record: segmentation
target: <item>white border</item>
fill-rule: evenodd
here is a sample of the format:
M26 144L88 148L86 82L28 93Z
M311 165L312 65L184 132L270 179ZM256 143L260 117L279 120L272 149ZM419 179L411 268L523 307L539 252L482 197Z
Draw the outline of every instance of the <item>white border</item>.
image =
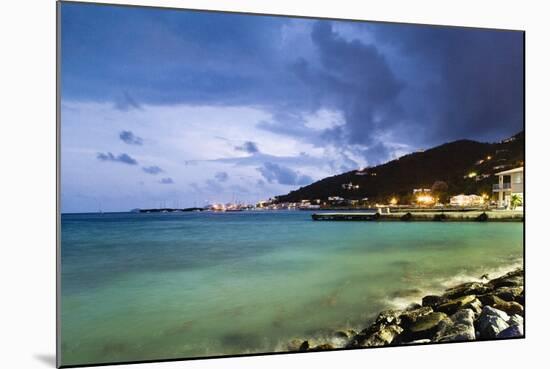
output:
M331 368L354 365L416 368L435 367L447 368L517 366L541 362L546 348L549 302L546 282L550 247L543 232L548 218L543 205L547 202L548 166L547 141L549 137L547 113L550 57L548 43L547 11L543 2L495 1L382 0L372 1L341 0L334 2L284 0L257 2L241 0L223 1L205 0L113 1L119 3L343 18L516 29L526 29L527 71L527 191L531 200L527 207L527 336L525 340L335 352L193 361L151 364L139 364L138 368L255 368L306 367ZM1 366L8 368L27 368L52 367L55 350L55 4L53 0L14 0L2 4L0 38L2 49L2 129L0 149L2 164L0 250L2 291Z

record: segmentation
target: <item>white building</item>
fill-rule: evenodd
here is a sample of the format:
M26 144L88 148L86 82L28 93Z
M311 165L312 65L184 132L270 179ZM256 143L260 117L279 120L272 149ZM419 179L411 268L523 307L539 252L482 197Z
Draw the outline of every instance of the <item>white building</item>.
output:
M510 208L510 204L512 195L516 195L520 198L522 203L518 210L523 210L524 186L524 168L521 167L516 168L496 173L495 174L499 179L498 184L493 185L493 192L498 194L498 207Z
M479 206L484 204L484 197L480 196L474 194L470 195L469 195L462 194L451 197L450 201L450 205L453 206Z

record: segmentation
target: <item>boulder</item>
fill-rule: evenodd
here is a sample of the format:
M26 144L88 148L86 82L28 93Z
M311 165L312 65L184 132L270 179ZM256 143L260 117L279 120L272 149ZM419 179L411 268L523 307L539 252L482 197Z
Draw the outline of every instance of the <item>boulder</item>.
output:
M512 287L523 286L524 280L524 275L522 269L518 269L498 278L492 280L487 283L495 288L495 289L501 287Z
M452 324L447 325L435 338L435 342L454 342L475 340L476 338L474 323L475 313L470 309L463 309L458 311L450 317Z
M292 339L287 345L287 350L290 351L299 351L303 341L299 339Z
M476 297L476 299L469 303L464 306L465 309L469 309L473 311L476 317L480 315L483 307L483 305Z
M408 305L405 309L405 311L408 311L415 310L422 307L422 305L417 303L412 303Z
M512 325L507 328L503 330L499 333L497 334L496 338L502 339L505 338L510 338L521 337L524 335L523 326L517 325Z
M319 345L312 348L311 350L319 351L326 350L330 350L334 349L334 347L333 345L328 343L324 343L324 344Z
M392 324L398 324L400 323L399 318L402 312L398 310L386 310L381 312L378 316L375 321L375 324L383 324L387 325Z
M509 314L523 314L524 310L523 306L520 304L514 301L509 302L507 301L501 300L501 302L492 305L492 307L505 312Z
M484 306L484 307L477 322L477 326L479 333L480 338L485 339L492 339L496 338L498 334L510 326L507 322L509 320L509 316L504 312L489 306Z
M484 305L493 307L497 309L505 312L509 314L523 314L523 310L524 310L522 305L514 301L506 301L495 295L491 294L484 295L478 296L478 298Z
M477 296L477 298L483 305L487 305L491 306L496 303L503 300L498 297L498 296L491 294L485 294L483 295Z
M436 311L442 312L449 315L453 314L459 310L464 308L467 305L471 303L476 299L476 295L467 295L449 301L443 304L437 306L433 309Z
M518 325L523 327L524 323L524 320L522 316L515 314L511 316L507 322L510 326L514 325Z
M306 340L307 341L303 341L299 348L299 351L306 351L308 350L310 346L308 341Z
M492 290L492 286L489 286L485 284L477 282L470 282L468 283L464 283L455 287L446 290L442 297L450 299L456 299L456 298L468 295L477 295L484 294Z
M523 294L523 287L517 286L519 287L500 287L493 291L493 294L505 301L516 301L516 303L518 298Z
M423 306L425 307L420 307L415 309L404 311L400 316L401 326L405 328L409 327L412 324L421 316L423 316L429 314L433 312L432 308L428 306Z
M433 312L426 315L421 316L416 319L415 322L410 325L404 333L403 340L408 342L423 339L431 339L435 334L446 326L450 321L447 315L441 312Z
M434 295L428 295L422 298L422 306L428 306L433 308L434 307L448 301L447 299L440 296Z
M397 336L403 332L403 328L397 325L391 325L384 327L379 331L375 333L369 337L363 342L362 346L364 347L383 346L391 344Z

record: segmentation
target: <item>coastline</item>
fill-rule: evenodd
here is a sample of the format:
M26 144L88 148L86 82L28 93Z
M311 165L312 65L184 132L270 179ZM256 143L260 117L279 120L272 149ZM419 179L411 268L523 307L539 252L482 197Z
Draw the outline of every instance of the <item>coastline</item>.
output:
M381 311L374 319L357 329L344 328L324 337L312 337L289 340L283 350L293 352L320 351L347 348L361 348L449 342L463 342L524 337L524 267L516 265L505 267L476 278L469 278L466 282L464 276L442 284L449 286L440 294L423 294L420 303L409 300L403 308L404 301L394 302L395 308Z

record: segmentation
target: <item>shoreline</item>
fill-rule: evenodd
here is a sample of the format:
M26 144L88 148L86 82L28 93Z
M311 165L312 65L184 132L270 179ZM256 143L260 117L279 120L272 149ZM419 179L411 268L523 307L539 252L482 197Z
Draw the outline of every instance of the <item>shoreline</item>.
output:
M321 351L348 348L361 348L447 342L463 342L524 337L524 274L523 267L507 267L508 273L501 272L490 280L488 274L450 285L440 294L427 294L421 297L421 303L410 301L406 307L383 310L372 320L356 330L347 328L334 331L331 335L323 337L312 337L290 340L286 345L286 351L294 352Z

